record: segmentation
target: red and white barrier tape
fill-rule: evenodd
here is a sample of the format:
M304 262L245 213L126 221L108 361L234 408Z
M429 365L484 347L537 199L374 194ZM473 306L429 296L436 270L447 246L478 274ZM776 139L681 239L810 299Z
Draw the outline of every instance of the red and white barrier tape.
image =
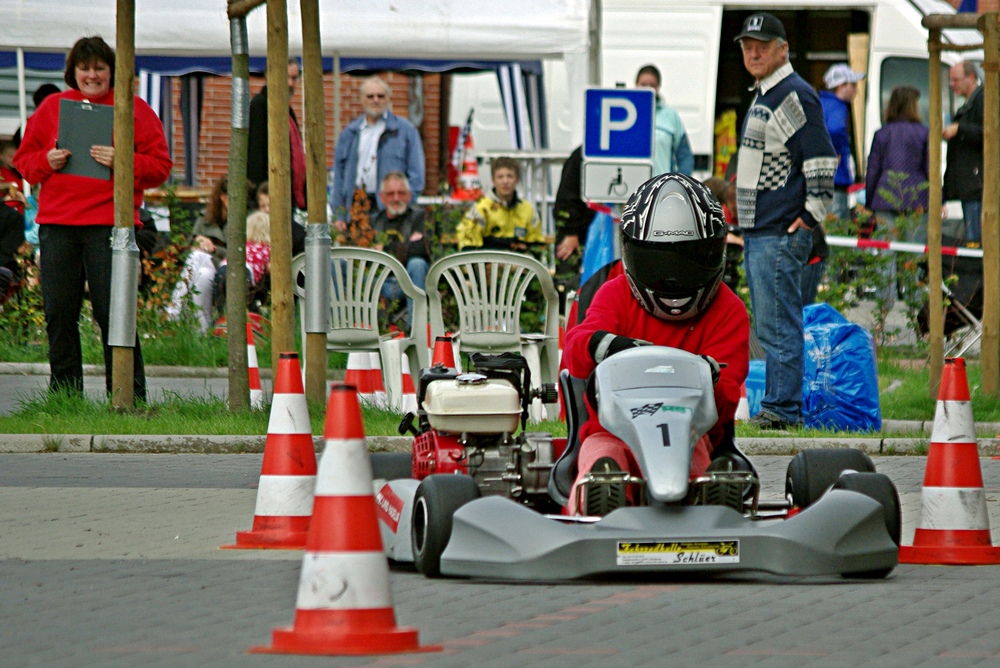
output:
M896 242L850 237L826 236L827 243L832 246L866 249L874 249L923 254L928 252L928 246L914 243ZM963 247L941 247L942 255L983 258L983 250Z

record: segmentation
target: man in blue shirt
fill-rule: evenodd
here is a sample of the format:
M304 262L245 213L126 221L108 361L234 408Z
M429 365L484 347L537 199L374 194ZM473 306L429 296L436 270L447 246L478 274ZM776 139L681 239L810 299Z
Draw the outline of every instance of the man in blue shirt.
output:
M866 75L852 71L846 63L839 63L829 67L823 79L828 90L820 91L819 96L823 111L824 120L839 161L834 178L834 193L831 213L839 219L849 218L848 195L848 188L855 183L855 172L851 148L851 139L849 131L850 105L857 93L857 84Z
M748 16L736 41L740 44L746 69L754 76L756 95L746 115L739 151L736 180L738 217L744 238L744 260L751 302L755 332L766 353L766 388L760 411L749 423L761 429L783 429L802 425L802 381L804 370L804 346L802 318L801 274L813 245L813 231L825 218L832 194L837 159L824 123L821 106L815 90L793 70L788 60L788 44L783 24L771 14L757 13Z

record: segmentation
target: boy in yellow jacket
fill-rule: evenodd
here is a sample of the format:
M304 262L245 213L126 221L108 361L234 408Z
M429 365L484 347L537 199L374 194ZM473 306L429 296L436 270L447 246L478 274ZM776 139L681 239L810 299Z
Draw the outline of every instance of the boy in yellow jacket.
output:
M543 249L545 240L536 210L531 203L520 199L516 190L520 177L520 169L517 161L508 157L499 157L491 162L493 192L480 198L458 225L457 234L459 250L484 248L522 252L530 249L537 253Z

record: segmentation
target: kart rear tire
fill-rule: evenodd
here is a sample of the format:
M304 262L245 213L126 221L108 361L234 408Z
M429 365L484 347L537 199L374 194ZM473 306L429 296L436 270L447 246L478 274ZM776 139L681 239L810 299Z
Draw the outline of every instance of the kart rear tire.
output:
M897 490L889 477L881 473L860 472L843 474L833 485L833 489L849 490L860 493L879 502L882 506L886 529L890 537L898 547L901 542L901 514L900 503ZM843 577L878 579L886 577L893 569L889 568L855 573L844 573Z
M412 455L408 452L374 452L371 456L373 479L394 480L412 478Z
M479 488L471 477L463 475L443 474L435 474L427 477L419 484L414 498L411 528L411 539L415 568L427 577L440 577L440 559L450 539L454 514L461 506L480 497Z
M786 475L785 496L789 497L793 505L803 510L815 502L835 483L844 471L875 472L875 467L870 457L862 451L848 448L805 450L796 454L789 463Z

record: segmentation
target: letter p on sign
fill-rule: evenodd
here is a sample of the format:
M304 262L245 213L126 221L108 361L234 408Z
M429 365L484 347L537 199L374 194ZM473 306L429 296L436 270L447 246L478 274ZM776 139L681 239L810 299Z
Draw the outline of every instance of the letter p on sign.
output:
M621 160L630 161L650 161L653 150L654 108L654 95L651 89L605 89L589 88L585 93L584 158L611 161L619 164Z
M610 150L611 132L616 131L627 131L635 124L637 117L637 110L632 101L626 98L604 97L601 101L601 132L599 145L602 150ZM617 120L612 120L612 109L625 109L625 118Z

